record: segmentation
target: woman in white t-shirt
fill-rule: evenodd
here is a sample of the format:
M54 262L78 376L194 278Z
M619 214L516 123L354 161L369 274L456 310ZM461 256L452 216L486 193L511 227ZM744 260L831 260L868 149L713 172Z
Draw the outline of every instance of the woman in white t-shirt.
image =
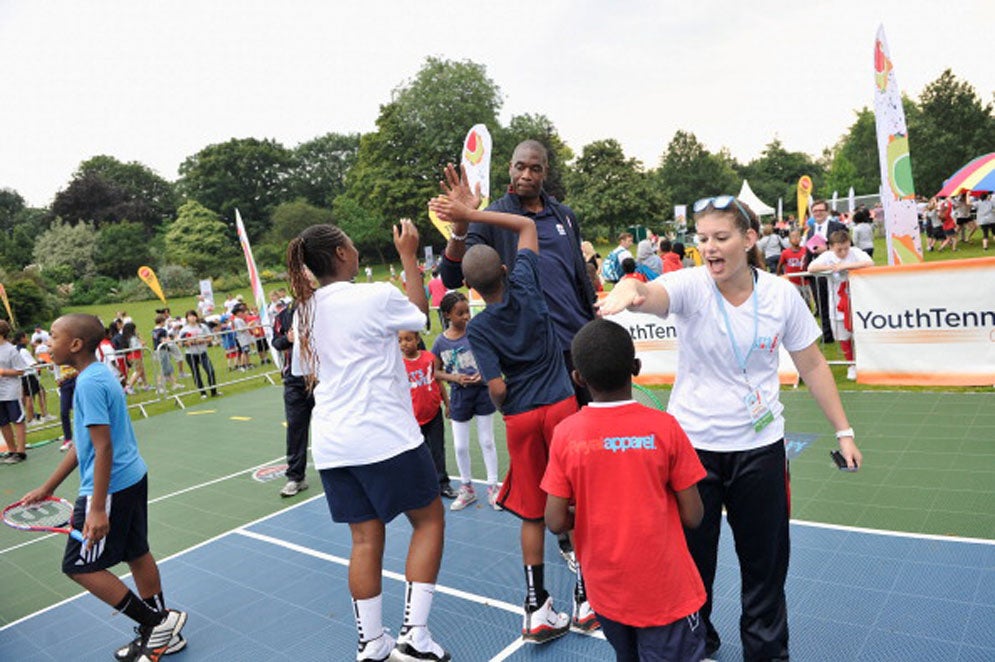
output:
M789 547L787 462L785 457L783 406L779 401L778 351L783 344L829 422L833 424L842 454L850 468L857 469L862 462L832 376L817 343L821 331L790 282L763 271L763 261L756 248L759 226L754 213L731 195L699 200L694 206L698 245L705 263L700 267L673 272L645 284L630 279L622 281L599 306L603 316L629 309L664 316L672 314L680 339L677 376L668 407L692 441L708 474L698 485L706 509L700 528L686 531L688 544L709 594L701 613L706 625L706 652L711 655L721 643L710 617L722 508L726 509L735 540L743 578L741 632L745 659L788 659L787 614L784 587L788 564Z
M334 225L315 225L305 230L288 245L288 274L298 306L293 325L300 357L292 372L307 377L315 395L311 426L313 460L322 480L332 520L349 524L352 540L349 581L359 639L359 659L388 659L396 642L383 628L381 573L386 524L402 512L413 526L407 561L404 621L395 647L411 659L442 660L449 656L431 637L427 624L443 546L444 517L436 469L412 409L409 380L397 340L398 331L418 331L426 327L428 304L417 263L418 235L411 221L403 218L400 230L394 228L394 241L404 268L407 298L391 283L353 283L359 268L357 251L349 237ZM314 289L310 275L319 283Z

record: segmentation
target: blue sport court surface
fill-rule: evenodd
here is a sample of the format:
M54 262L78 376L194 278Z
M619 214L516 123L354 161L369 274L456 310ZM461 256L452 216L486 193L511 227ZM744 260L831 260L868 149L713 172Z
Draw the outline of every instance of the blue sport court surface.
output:
M788 592L792 657L797 660L944 660L995 661L995 545L988 541L888 533L794 521ZM346 580L349 545L348 527L332 524L321 495L232 531L160 561L170 606L188 611L187 649L167 659L183 662L226 660L354 660L356 635ZM459 513L447 513L446 549L430 622L432 633L460 661L495 660L613 660L612 651L601 635L570 634L542 646L522 645L519 637L523 591L517 520L508 514L473 506ZM0 628L0 660L112 660L112 651L132 637L131 621L88 595L80 595ZM713 617L724 643L715 660L742 660L738 638L739 580L730 530L723 531ZM389 526L384 568L384 625L396 632L402 620L404 559L410 527L402 517ZM560 608L569 609L573 578L548 535L546 583Z

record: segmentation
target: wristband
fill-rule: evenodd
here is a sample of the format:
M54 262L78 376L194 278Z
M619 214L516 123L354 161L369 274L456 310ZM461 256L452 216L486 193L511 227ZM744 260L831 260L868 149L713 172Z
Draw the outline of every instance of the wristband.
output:
M455 232L451 232L450 239L451 241L465 242L468 236L468 232L461 235L456 234Z
M852 427L847 429L836 431L835 435L838 440L842 438L847 437L854 438L854 431Z

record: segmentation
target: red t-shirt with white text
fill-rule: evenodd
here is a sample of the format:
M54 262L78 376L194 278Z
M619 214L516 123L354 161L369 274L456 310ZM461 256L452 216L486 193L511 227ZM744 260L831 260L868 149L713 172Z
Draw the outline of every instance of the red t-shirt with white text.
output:
M435 378L434 367L435 355L428 351L420 351L417 359L404 359L405 368L409 378L410 390L415 417L419 425L424 425L432 420L439 411L441 404L441 395L440 388Z
M683 430L671 415L630 401L606 406L586 406L560 423L554 431L546 472L541 486L548 494L576 500L574 542L579 565L583 568L588 598L595 612L617 622L636 627L664 626L697 611L704 603L707 594L687 547L675 494L696 484L707 475Z

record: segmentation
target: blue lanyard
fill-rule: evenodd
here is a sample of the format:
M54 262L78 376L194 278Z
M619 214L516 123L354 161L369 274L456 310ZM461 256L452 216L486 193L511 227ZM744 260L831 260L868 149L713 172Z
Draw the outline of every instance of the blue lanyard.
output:
M758 303L757 290L758 284L754 273L754 279L752 295L754 330L753 338L745 357L743 357L734 335L729 318L723 302L723 297L717 286L713 281L714 293L718 307L723 317L730 343L738 364L744 375L747 376L747 364L750 356L757 342L758 332Z

